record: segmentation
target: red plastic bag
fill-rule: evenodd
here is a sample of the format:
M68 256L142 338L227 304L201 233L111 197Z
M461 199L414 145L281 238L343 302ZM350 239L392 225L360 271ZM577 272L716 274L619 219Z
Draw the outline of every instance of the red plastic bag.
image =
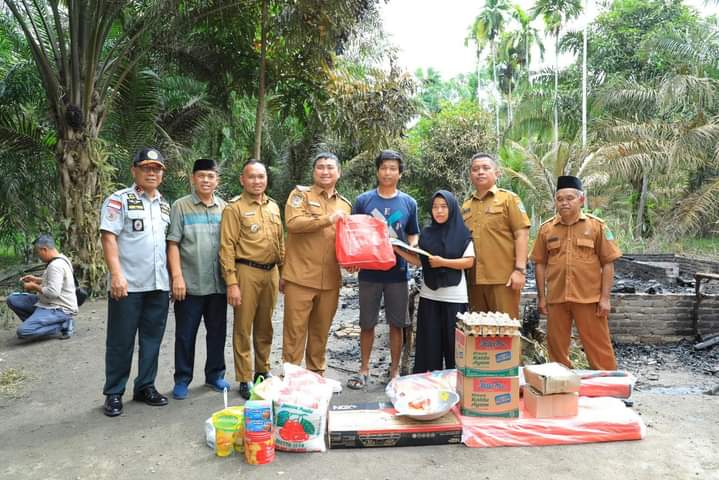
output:
M351 215L339 220L336 225L336 255L338 263L344 267L358 267L362 269L377 270L389 270L396 264L396 257L389 240L388 226L382 220L366 215Z

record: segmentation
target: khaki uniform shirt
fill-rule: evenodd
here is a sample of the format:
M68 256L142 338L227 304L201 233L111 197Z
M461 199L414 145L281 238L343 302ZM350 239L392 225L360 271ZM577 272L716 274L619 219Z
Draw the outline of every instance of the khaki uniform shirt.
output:
M351 212L351 202L336 192L329 196L319 187L314 185L310 187L298 186L290 193L285 209L285 217L288 231L286 260L283 270L283 278L288 281L312 288L323 290L338 289L341 285L341 277L339 265L336 258L335 241L335 226L328 217L337 210L344 211L348 216Z
M282 265L285 253L284 236L279 207L274 200L264 195L261 201L253 200L243 194L231 200L223 212L221 224L221 230L220 259L226 284L230 286L238 283L236 261L242 259L263 264L275 264Z
M481 199L476 191L463 203L462 213L465 224L471 232L476 254L476 263L469 275L470 283L474 285L487 285L506 284L515 266L514 232L524 228L529 228L531 224L520 198L513 192L498 188L495 184Z
M535 263L547 265L545 271L547 286L546 298L548 304L569 302L582 303L596 303L600 300L601 287L602 266L612 263L622 255L614 242L612 233L602 220L589 214L581 213L579 219L572 225L562 224L558 214L541 226L530 257Z

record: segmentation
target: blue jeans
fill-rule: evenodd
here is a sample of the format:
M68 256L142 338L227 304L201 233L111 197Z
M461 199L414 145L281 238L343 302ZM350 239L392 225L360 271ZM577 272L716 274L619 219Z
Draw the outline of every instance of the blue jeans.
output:
M201 296L189 295L182 301L176 301L174 305L176 324L175 351L175 370L174 379L176 384L180 383L189 385L193 378L196 339L200 323L204 317L206 333L206 344L207 356L205 366L205 381L209 383L224 377L226 368L224 354L227 324L227 298L225 294L212 294Z
M17 337L23 339L54 335L64 331L67 332L72 328L72 316L59 309L50 309L36 306L38 299L37 295L25 293L13 293L7 297L7 303L10 309L20 318L23 323L17 328Z
M104 395L123 394L130 374L136 334L139 335L139 350L138 373L134 381L134 393L138 392L148 386L153 386L157 374L159 351L165 328L169 305L169 291L156 290L148 292L135 292L120 300L108 299L108 314L105 363L106 367L106 381L103 390Z

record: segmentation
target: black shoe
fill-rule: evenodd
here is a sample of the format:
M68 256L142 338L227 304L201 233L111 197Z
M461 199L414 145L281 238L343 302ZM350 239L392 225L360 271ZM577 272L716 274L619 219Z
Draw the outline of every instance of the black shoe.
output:
M271 372L267 371L269 372L261 373L259 372L254 375L253 383L256 384L258 383L258 380L261 376L265 381L273 376Z
M133 399L134 401L143 402L148 405L153 406L166 406L168 403L168 399L157 391L154 386L149 386L139 391L134 393Z
M251 394L250 390L251 390L250 384L247 382L241 382L239 386L239 392L240 396L246 400L250 399Z
M106 416L111 417L119 416L122 413L123 407L121 395L116 394L106 395L106 398L103 408L103 412Z

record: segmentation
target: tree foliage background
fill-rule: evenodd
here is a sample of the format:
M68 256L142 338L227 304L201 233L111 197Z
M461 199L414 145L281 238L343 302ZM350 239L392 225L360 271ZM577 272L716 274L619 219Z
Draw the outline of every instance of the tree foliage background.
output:
M216 158L222 168L221 194L228 199L241 191L238 178L243 162L258 155L270 170L269 194L282 204L293 185L310 181L309 159L319 150L336 151L344 165L339 190L351 197L375 185L374 157L380 148L400 149L408 162L401 187L416 197L426 220L427 202L433 190L446 187L461 198L468 193L467 162L477 150L497 153L504 167L501 185L520 193L537 223L551 215L554 178L560 173L581 175L590 192L590 208L610 220L622 240L638 247L684 238L714 238L719 228L719 27L716 17L702 15L678 0L617 0L606 2L587 32L587 70L582 69L583 34L567 27L581 5L566 0L542 0L526 11L506 0L494 0L479 8L477 20L467 19L467 48L477 49L477 69L447 80L430 68L410 74L402 70L381 21L378 0L212 0L135 2L94 0L75 2L5 0L0 6L0 241L5 254L27 255L27 243L40 232L52 231L92 283L99 286L102 270L98 246L98 216L101 197L130 182L129 161L135 149L152 144L164 152L169 167L161 190L171 201L189 192L188 171L196 157ZM576 55L574 63L536 70L537 59L552 54L556 50ZM582 97L587 97L587 142L582 141Z

